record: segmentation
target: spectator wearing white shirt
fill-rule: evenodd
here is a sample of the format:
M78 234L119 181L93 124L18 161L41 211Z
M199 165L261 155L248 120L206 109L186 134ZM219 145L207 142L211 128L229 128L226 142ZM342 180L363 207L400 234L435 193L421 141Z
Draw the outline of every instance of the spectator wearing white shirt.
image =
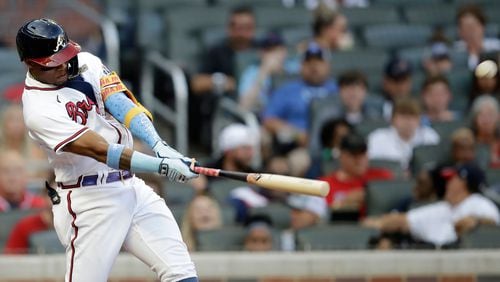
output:
M417 241L429 243L437 247L451 244L457 241L460 236L478 226L479 225L498 225L500 220L500 215L498 209L494 203L490 200L478 193L484 185L485 179L483 171L474 163L467 163L455 167L451 167L447 170L443 171L447 179L445 196L443 201L421 207L411 210L407 213L393 213L385 215L377 219L367 219L364 223L366 226L375 227L386 233L397 232L408 233Z
M377 129L368 135L368 155L370 159L382 159L399 161L403 169L407 169L415 147L422 145L430 145L437 144L441 141L438 133L431 128L421 126L420 121L421 110L418 102L411 98L402 98L397 100L393 112L390 127Z

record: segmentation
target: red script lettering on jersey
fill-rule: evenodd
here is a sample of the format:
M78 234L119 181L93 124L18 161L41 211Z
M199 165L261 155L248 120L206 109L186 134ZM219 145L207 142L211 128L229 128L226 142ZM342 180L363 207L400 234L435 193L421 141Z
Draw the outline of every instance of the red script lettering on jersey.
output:
M87 97L86 100L79 101L75 103L71 101L66 103L66 109L69 117L74 121L83 125L86 125L88 117L88 112L91 111L93 106L95 105L94 102Z

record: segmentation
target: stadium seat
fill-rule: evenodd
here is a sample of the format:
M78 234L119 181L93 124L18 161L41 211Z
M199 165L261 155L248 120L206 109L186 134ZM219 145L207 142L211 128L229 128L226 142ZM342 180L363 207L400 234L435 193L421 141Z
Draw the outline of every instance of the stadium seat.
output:
M444 32L446 37L447 38L451 41L459 40L458 39L458 33L456 25L453 23L448 24L450 25L446 25ZM492 37L496 38L500 32L500 28L499 23L487 23L486 27L485 28L485 36L488 37Z
M441 139L440 143L447 142L448 142L450 138L454 131L464 126L465 126L464 120L455 120L457 121L441 122L435 122L431 124L431 126L439 135Z
M422 25L414 25L395 24L391 25L375 25L367 26L364 30L363 37L368 47L389 50L395 50L401 48L413 46L424 46L432 34L432 30L430 26Z
M500 226L489 226L483 225L475 229L470 232L463 235L460 241L461 248L470 249L489 249L500 248Z
M499 185L500 187L500 168L488 168L486 171L486 176L487 180L490 185Z
M361 123L355 126L355 131L363 136L368 137L369 134L376 129L386 127L390 124L386 121L381 119L379 120L368 120Z
M267 30L279 30L286 27L297 26L309 26L312 21L313 16L311 12L303 7L289 8L284 9L283 7L268 7L256 6L254 12L256 17L256 21L259 26Z
M427 168L425 169L431 168L435 166L442 161L448 156L449 152L449 148L445 144L447 143L442 143L435 145L424 145L418 146L413 149L413 153L411 161L411 167L413 175L417 175L422 169Z
M291 209L287 206L279 203L271 203L265 207L255 208L250 208L250 215L257 215L261 214L269 216L273 222L273 226L278 229L284 229L290 227L290 213Z
M10 233L17 222L24 217L28 215L32 214L36 212L35 210L14 210L12 211L0 212L0 221L1 225L0 232L0 253L2 253L7 240Z
M299 27L294 26L294 27L287 28L283 28L281 31L281 35L286 45L292 48L297 44L312 37L312 32L310 27L306 26L297 26Z
M387 53L385 51L365 49L353 49L355 50L336 52L332 53L331 59L332 69L332 74L337 75L348 70L354 70L354 69L362 71L364 73L382 73L385 65L389 58Z
M197 237L197 251L237 251L242 250L244 239L245 233L245 229L240 226L226 226L216 230L204 231L198 232Z
M432 4L442 3L445 1L441 0L374 0L373 3L374 5L389 6L396 6L401 7L416 6L423 5L421 6Z
M0 65L0 73L6 73L4 74L11 73L19 73L24 75L26 72L25 66L20 62L18 54L16 50L17 49L0 47L0 62L2 62Z
M172 213L175 219L179 226L180 227L182 226L182 222L185 212L187 209L187 205L183 204L171 204L173 205L168 205L168 206Z
M349 26L356 29L375 24L393 24L400 23L401 19L397 10L395 7L371 7L367 8L344 8L341 12L347 17Z
M481 143L475 145L475 161L478 165L480 167L485 170L489 167L491 158L491 148L489 144L481 144Z
M351 250L358 249L356 250L368 249L368 244L370 239L378 234L378 230L363 227L356 224L351 225L345 224L338 224L330 226L321 226L309 228L297 231L297 237L298 249L307 251L330 250Z
M365 200L367 208L367 216L374 216L381 215L390 211L394 207L403 199L407 197L411 196L411 192L413 185L413 181L407 180L392 180L388 181L371 181L368 185L366 191L366 196Z
M399 161L389 160L377 159L373 159L369 161L369 166L373 168L384 168L390 170L393 174L395 179L399 179L404 177L404 172Z
M168 205L183 205L188 204L195 195L194 188L189 185L184 183L174 182L168 181L170 182L164 182L163 189L163 196L165 200Z
M409 24L419 24L433 26L440 26L448 24L454 22L456 13L454 5L433 4L435 5L406 6L404 10L405 17Z
M325 123L330 120L341 116L341 110L339 107L340 101L338 96L329 96L324 98L312 99L310 106L310 133L309 152L314 156L318 156L321 151L321 142L320 140L321 130Z
M49 231L37 232L30 236L29 241L30 249L30 253L35 254L43 254L64 253L65 249L60 242L56 233L53 229Z
M230 192L235 188L243 186L248 186L248 185L240 181L233 180L229 179L218 179L209 183L209 188L211 193L217 201L221 204L228 203Z

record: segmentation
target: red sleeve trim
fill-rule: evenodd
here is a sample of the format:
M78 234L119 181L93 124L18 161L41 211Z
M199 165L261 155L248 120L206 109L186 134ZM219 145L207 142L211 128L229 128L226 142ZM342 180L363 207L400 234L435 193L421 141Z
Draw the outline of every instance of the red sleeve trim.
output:
M73 140L80 135L90 129L88 127L84 127L75 133L58 144L54 147L54 151L56 152L62 147L68 143Z

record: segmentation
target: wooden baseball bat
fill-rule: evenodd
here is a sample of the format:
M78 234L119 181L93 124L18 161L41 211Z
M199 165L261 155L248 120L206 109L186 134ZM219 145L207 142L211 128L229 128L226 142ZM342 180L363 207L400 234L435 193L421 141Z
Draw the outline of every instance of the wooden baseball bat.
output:
M275 174L259 173L246 173L196 166L194 168L194 172L201 174L214 177L223 177L247 182L248 183L258 185L259 187L276 190L287 192L304 194L323 197L327 195L329 191L329 187L328 183L324 181L288 176Z

